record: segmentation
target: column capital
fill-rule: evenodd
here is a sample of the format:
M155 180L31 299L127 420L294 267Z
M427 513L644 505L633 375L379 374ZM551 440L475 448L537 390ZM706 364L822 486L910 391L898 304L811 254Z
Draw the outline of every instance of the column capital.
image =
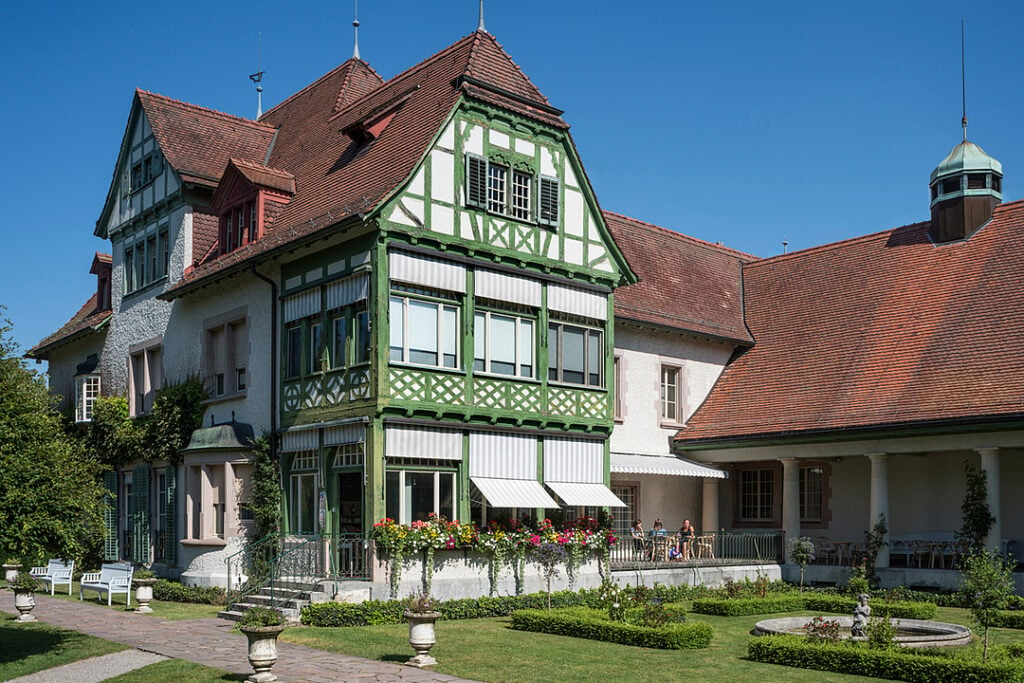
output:
M799 461L799 459L795 457L783 457L781 458L777 458L778 462L782 463L785 466L791 466Z
M865 457L869 458L873 462L886 462L890 459L891 455L887 453L883 452L874 452L870 453L864 453Z
M975 451L983 457L997 457L1000 455L1001 449L1000 447L986 447L982 448L976 448Z

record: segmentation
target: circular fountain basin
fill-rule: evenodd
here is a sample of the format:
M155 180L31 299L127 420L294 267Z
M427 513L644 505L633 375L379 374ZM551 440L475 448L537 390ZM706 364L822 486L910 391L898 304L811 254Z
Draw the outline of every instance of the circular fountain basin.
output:
M943 647L965 645L970 642L971 629L955 624L925 620L907 619L889 619L896 630L895 642L902 647L917 648ZM755 626L754 635L763 635L806 634L805 626L811 621L811 617L788 617L758 621ZM849 634L853 623L853 617L840 617L828 617L839 622L841 632L845 632L847 638L852 638ZM867 640L861 637L852 637L853 640Z

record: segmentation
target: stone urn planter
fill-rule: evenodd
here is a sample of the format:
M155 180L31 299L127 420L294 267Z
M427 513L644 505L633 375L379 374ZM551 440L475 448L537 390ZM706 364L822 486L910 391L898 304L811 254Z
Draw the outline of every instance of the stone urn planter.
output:
M248 642L248 659L255 673L246 680L256 683L268 683L279 680L270 670L277 660L277 638L285 628L284 624L276 626L239 626L239 630L246 635Z
M15 606L19 613L16 621L23 622L27 622L36 621L36 618L30 613L35 606L35 600L33 590L15 589L14 600L15 598Z
M409 644L417 654L408 660L405 664L421 668L436 664L436 659L430 656L429 652L436 642L435 623L442 615L437 611L423 612L405 611L409 626Z
M4 572L5 581L9 584L11 584L20 570L22 565L14 563L6 563L2 565Z
M132 582L135 589L138 605L135 611L138 613L152 613L153 611L149 604L153 598L153 587L158 579L155 578L133 578Z

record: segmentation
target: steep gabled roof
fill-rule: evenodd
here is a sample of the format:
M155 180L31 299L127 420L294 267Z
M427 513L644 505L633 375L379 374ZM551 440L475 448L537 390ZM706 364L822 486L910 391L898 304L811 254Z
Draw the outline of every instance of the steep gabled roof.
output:
M874 430L1024 419L1024 201L998 206L992 221L968 240L936 246L928 237L929 223L921 223L752 263L744 268L746 320L757 344L727 367L715 388L678 436L683 447L758 439L853 434Z
M743 264L757 259L749 255L683 235L677 232L614 213L604 211L605 220L614 238L633 270L640 278L639 283L619 288L615 293L615 314L617 319L625 319L697 333L749 345L753 340L744 323L741 271Z
M111 310L98 310L98 298L95 292L72 318L56 331L46 337L26 352L25 356L33 359L48 360L49 353L56 347L99 330L105 325L112 314Z
M474 97L471 91L485 92L487 101L498 103L554 126L568 127L490 34L477 31L377 87L373 87L375 74L359 60L350 60L267 112L259 122L279 130L266 165L295 175L297 193L260 240L196 268L165 296L173 298L204 280L236 269L249 260L349 219L367 215L399 189L421 161L462 96ZM380 136L369 141L344 133L387 112L395 112ZM367 92L354 100L347 96L363 90Z
M274 129L271 125L234 116L145 91L139 90L137 96L165 159L184 181L214 187L225 169L228 159L235 158L257 161L263 160L274 137Z

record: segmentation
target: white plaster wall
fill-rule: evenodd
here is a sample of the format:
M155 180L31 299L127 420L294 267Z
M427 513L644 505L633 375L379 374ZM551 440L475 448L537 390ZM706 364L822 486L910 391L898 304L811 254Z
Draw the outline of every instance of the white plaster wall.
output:
M653 526L655 520L660 518L666 528L672 533L680 528L684 519L689 519L696 528L702 529L702 493L703 479L694 477L624 474L612 473L612 486L637 485L638 516L644 522L644 528L649 531Z
M227 538L225 546L208 546L186 545L178 544L178 564L185 568L180 577L181 582L186 585L227 587L227 567L225 560L230 556L240 551L245 543L245 536Z
M615 352L619 359L622 422L615 425L611 438L611 451L617 452L667 455L670 451L670 440L679 429L679 425L665 427L661 425L660 382L661 365L666 364L682 367L680 394L680 411L684 423L705 399L724 368L735 347L729 344L682 334L616 323L615 332Z
M60 347L50 353L47 365L48 385L51 393L60 395L62 400L59 405L60 410L74 406L75 388L74 378L78 365L84 362L90 354L100 355L103 349L104 333L100 332ZM101 383L101 392L106 395L107 389L102 378Z
M248 273L242 273L185 297L175 300L164 337L164 367L168 378L183 378L191 374L200 374L203 367L203 342L206 330L204 322L240 308L245 308L248 319L249 358L247 364L247 390L245 396L208 402L203 424L209 426L211 415L216 423L229 422L233 411L237 421L252 425L256 436L270 427L270 400L273 390L270 381L272 329L271 324L272 291L269 285ZM280 273L270 269L260 269L272 279L276 281Z

